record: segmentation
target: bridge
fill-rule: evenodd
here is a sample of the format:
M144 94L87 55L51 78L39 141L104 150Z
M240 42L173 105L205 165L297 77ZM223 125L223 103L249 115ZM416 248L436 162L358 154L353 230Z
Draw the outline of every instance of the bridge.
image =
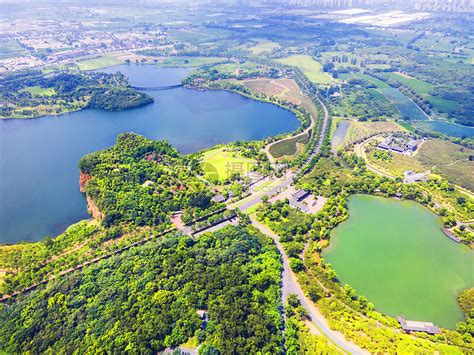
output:
M175 85L164 86L154 87L146 87L136 86L132 86L130 87L137 90L146 91L151 91L162 90L166 90L181 87L184 85L182 84L177 84Z

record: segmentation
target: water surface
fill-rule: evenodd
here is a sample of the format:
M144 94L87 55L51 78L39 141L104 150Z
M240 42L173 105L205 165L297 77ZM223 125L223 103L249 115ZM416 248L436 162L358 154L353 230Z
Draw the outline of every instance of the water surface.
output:
M334 133L332 141L332 150L335 152L339 146L344 140L346 136L348 127L349 127L350 123L346 121L342 121L338 122L337 127Z
M31 120L5 120L0 122L0 243L12 243L22 240L39 240L48 235L57 235L72 223L88 217L84 197L79 191L77 162L85 154L111 146L119 133L132 131L153 139L167 139L183 153L190 153L220 143L238 140L260 139L296 129L299 123L293 114L274 105L245 98L237 94L221 91L200 91L182 88L162 91L146 91L155 98L155 103L128 111L108 112L101 110L85 110L59 116L52 116ZM166 86L178 83L187 74L187 70L172 68L160 69L153 66L139 65L125 65L106 69L108 71L127 70L134 85Z
M456 299L458 293L464 289L474 286L474 254L467 246L456 243L446 237L440 229L442 223L437 216L419 204L409 201L400 201L364 195L356 195L349 199L349 219L341 224L332 234L330 246L324 253L324 257L332 266L339 276L342 284L348 284L354 287L359 295L365 295L375 306L376 310L392 316L404 315L407 319L433 322L444 327L454 328L456 323L462 320L463 316Z

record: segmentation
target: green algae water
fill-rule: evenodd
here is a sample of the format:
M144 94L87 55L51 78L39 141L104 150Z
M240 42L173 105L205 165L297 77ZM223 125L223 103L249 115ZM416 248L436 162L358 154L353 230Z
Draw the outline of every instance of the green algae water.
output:
M414 320L429 321L447 328L454 328L457 322L463 320L463 315L457 303L457 294L464 289L474 286L474 253L467 246L456 243L445 236L441 230L441 221L435 214L417 203L364 195L356 195L349 198L349 219L336 228L332 234L330 246L324 253L324 257L332 266L339 276L342 284L348 284L355 288L359 295L365 295L378 311L392 316L403 315L408 319Z

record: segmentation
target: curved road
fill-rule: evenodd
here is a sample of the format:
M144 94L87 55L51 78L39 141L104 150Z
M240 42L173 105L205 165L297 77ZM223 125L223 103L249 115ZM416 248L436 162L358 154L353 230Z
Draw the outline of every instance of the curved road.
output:
M312 301L307 298L299 284L295 275L290 268L288 258L285 253L283 247L279 241L279 236L257 221L255 217L251 216L252 224L262 232L271 238L275 243L281 255L283 263L281 295L283 307L285 305L288 294L296 294L302 306L306 309L312 321L327 338L335 345L345 352L352 354L368 354L368 352L363 350L355 344L345 339L343 334L331 329L327 321ZM271 190L265 193L261 193L238 206L241 212L259 203L265 195L269 196L275 193L275 189L282 189L288 187L293 182L293 178L298 172L292 172ZM323 143L328 124L329 113L323 102L316 96L319 103L323 108L324 112L324 119L320 135L317 143L305 162L299 170L300 172L319 152Z
M322 127L318 141L312 152L310 154L307 159L296 172L292 172L285 178L280 180L281 182L273 186L266 193L258 192L249 197L245 198L246 202L237 201L236 203L232 203L228 205L228 208L239 208L242 212L253 206L261 202L263 196L270 196L280 192L284 189L288 187L293 182L293 178L314 158L316 154L318 154L322 146L324 140L325 134L327 130L329 118L329 114L327 109L323 102L316 96L319 103L322 107L324 111L324 118ZM313 129L315 125L316 121L314 120Z
M255 217L251 217L252 224L263 233L273 239L282 257L283 265L282 278L282 302L284 306L286 304L286 300L289 294L296 294L302 306L308 313L312 321L323 334L335 345L345 352L352 354L368 354L368 352L363 350L355 344L345 339L343 334L330 328L327 321L312 301L307 298L300 286L295 275L290 268L288 258L285 253L283 247L279 241L279 236L274 233L269 229L257 221Z

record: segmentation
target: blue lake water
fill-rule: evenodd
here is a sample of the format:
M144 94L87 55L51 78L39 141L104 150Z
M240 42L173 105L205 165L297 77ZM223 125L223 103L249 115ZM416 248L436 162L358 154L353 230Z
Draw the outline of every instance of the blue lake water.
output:
M238 140L254 140L294 130L300 125L293 114L274 105L245 98L237 94L221 91L208 91L204 92L183 88L161 91L146 91L155 98L155 103L135 109L118 112L108 112L101 110L85 110L59 116L51 116L30 120L5 120L0 122L0 243L12 243L22 240L41 240L47 235L58 235L69 225L88 217L84 196L79 191L77 162L83 155L113 145L118 134L122 132L135 132L153 139L168 139L181 153L189 153L220 143ZM120 70L130 75L131 82L138 86L161 86L177 84L189 72L184 68L160 68L144 65L122 65L106 69L113 72Z

